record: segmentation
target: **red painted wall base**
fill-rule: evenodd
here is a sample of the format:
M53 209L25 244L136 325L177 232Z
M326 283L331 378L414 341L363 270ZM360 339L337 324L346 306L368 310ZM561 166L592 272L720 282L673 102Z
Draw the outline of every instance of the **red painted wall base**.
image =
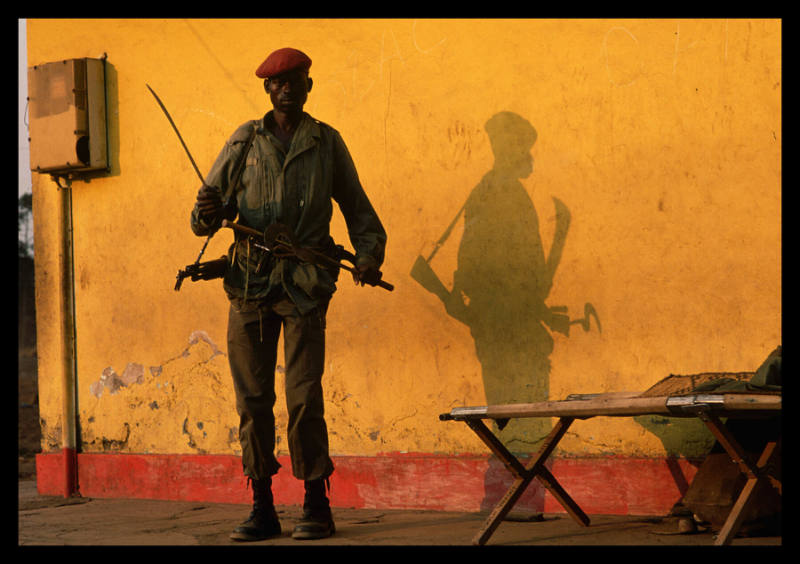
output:
M331 503L336 507L478 511L491 509L503 495L512 482L510 474L498 460L487 456L454 456L427 454L392 453L378 456L333 456L336 469L331 479ZM250 504L251 498L238 457L225 455L103 454L78 453L77 468L79 496L99 498L137 498ZM587 514L665 515L682 496L697 471L697 463L685 459L604 457L600 458L557 458L549 460L548 469ZM65 495L65 457L60 453L37 454L36 463L38 492L43 495ZM278 457L283 467L273 479L275 502L280 505L302 504L303 484L292 476L288 457ZM560 514L564 509L534 480L514 509Z

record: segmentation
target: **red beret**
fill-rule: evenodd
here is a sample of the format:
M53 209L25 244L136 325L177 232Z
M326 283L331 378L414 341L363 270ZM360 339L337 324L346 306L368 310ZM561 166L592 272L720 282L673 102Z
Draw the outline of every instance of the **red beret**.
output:
M305 54L297 49L289 48L283 48L275 51L268 56L256 71L256 76L260 78L268 78L292 70L299 68L307 72L311 65L311 59Z

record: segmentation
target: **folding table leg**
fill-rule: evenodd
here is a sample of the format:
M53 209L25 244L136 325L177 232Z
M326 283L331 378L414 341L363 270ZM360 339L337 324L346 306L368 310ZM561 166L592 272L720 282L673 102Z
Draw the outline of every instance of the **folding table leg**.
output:
M739 466L741 472L748 478L717 537L716 545L729 545L738 531L754 498L753 494L758 484L768 478L780 493L780 482L768 474L770 460L774 453L780 451L780 439L768 442L754 467L744 451L729 431L715 415L708 413L704 413L699 416L726 451Z
M516 458L491 432L481 420L466 420L467 424L503 463L516 479L510 488L493 509L484 525L473 540L473 544L481 545L485 544L504 518L519 499L532 480L537 477L542 483L578 523L584 526L589 525L589 519L545 467L544 463L568 429L574 418L565 418L560 419L547 437L537 454L524 466Z
M589 518L556 480L552 475L542 464L536 477L551 494L562 506L573 519L582 526L588 526L590 522Z

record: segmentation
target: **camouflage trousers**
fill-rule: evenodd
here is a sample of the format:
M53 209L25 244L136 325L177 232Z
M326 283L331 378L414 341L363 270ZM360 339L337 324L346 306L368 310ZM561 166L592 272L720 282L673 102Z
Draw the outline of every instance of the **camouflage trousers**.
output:
M327 303L302 316L289 298L267 303L232 301L229 313L227 340L229 360L236 397L236 406L240 419L239 433L244 474L253 479L264 479L277 473L280 466L275 455L276 437L274 406L276 401L275 380L279 336L283 329L285 369L285 392L288 416L287 439L293 474L297 479L310 480L328 477L334 470L329 456L327 427L324 417L324 401L321 381L325 363L325 325Z

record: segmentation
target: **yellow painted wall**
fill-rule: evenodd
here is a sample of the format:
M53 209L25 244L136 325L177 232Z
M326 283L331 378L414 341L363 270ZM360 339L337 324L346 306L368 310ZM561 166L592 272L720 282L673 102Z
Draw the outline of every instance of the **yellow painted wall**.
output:
M176 270L194 261L203 242L190 233L188 217L199 183L178 141L145 85L150 84L168 107L202 171L207 171L226 138L242 123L270 109L255 69L274 48L293 45L311 55L314 84L306 110L341 131L355 160L362 181L390 236L384 278L397 286L394 292L352 286L344 275L329 314L329 351L324 382L333 454L369 454L388 452L484 453L484 447L462 426L438 422L438 415L456 406L508 400L561 399L570 393L644 390L670 373L754 370L781 339L781 22L777 20L159 20L28 20L28 65L107 53L111 174L72 184L79 418L83 452L238 453L237 423L225 352L227 304L219 281L190 283L173 292ZM40 400L45 451L57 449L61 441L61 356L58 188L48 176L34 176ZM696 429L647 421L602 419L584 422L560 443L565 454L685 455L702 439ZM429 265L449 292L457 269L472 290L459 304L470 312L468 324L447 313L443 301L410 275L417 259L431 257ZM508 159L495 163L495 155L532 156L533 170L507 176L503 198L486 198L478 187L486 173L508 171ZM554 260L552 287L533 298L529 279L546 277L543 262L511 263L527 247L546 259L555 238L564 243L559 260ZM546 421L508 426L504 436L514 450L527 450L550 426ZM485 124L501 111L516 114L536 130L536 144L527 148L508 123L497 132ZM565 311L573 323L566 335L543 323L544 316ZM221 257L232 237L226 232L213 238L205 257ZM338 242L347 242L343 220L336 214L333 232ZM597 313L585 328L580 322L588 303ZM287 419L279 393L279 436ZM458 212L473 194L466 222Z

